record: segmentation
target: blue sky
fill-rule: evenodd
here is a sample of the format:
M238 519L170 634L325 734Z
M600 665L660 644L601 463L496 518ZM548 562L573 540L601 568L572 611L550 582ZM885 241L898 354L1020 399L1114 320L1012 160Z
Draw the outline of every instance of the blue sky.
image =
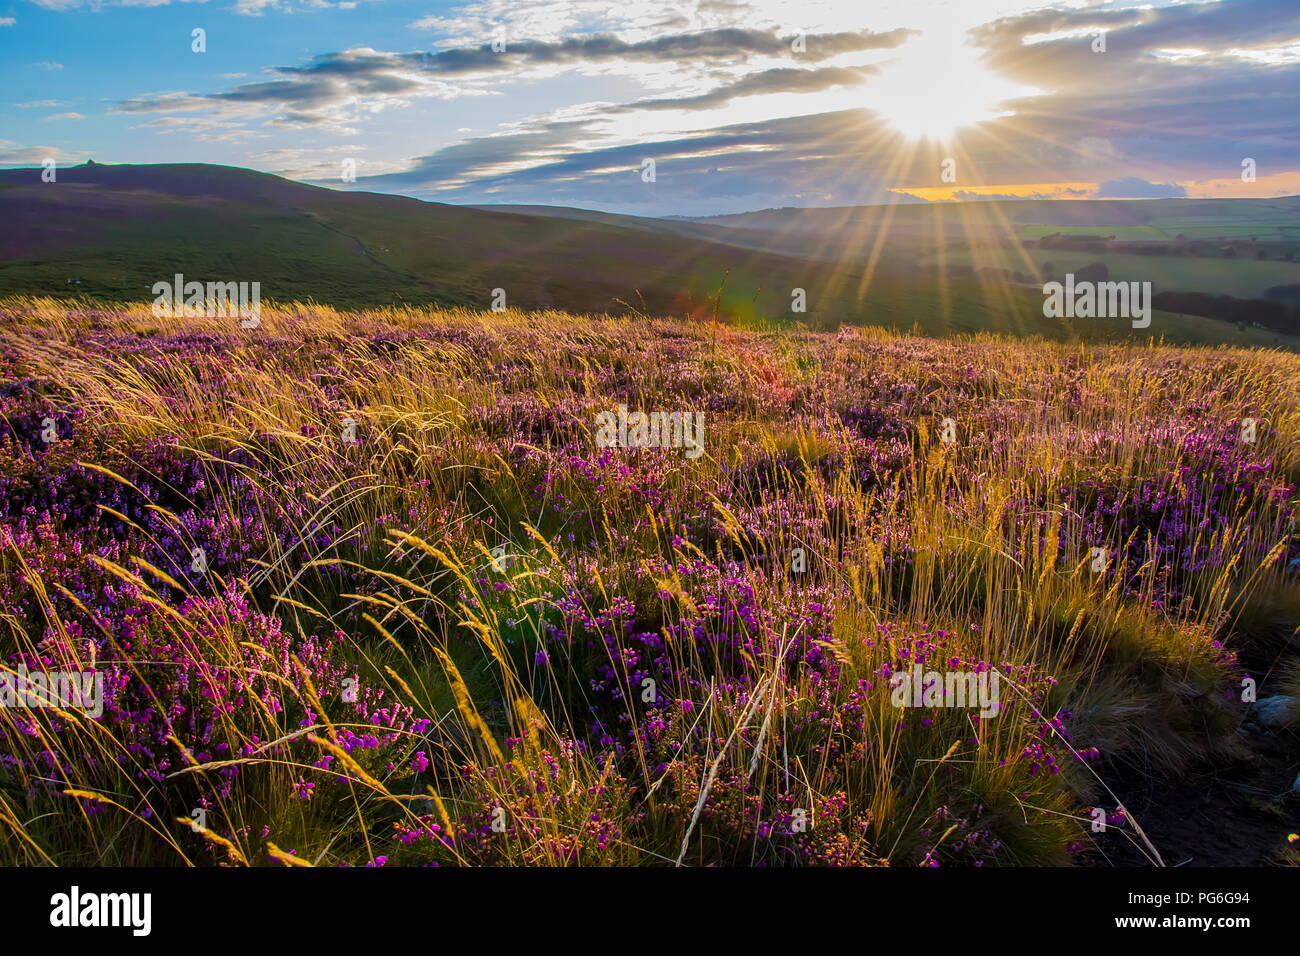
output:
M1075 2L1050 6L1004 0L824 0L668 0L620 5L592 0L476 0L464 4L411 0L206 0L202 2L92 0L0 0L0 166L84 162L211 162L244 166L332 186L394 192L447 202L554 203L646 215L719 213L769 207L991 196L1272 196L1300 194L1300 4L1290 0L1147 4ZM356 183L342 182L343 160L356 161ZM191 50L195 28L206 31L206 53ZM1256 163L1253 182L1240 176L1246 158ZM953 159L955 182L941 177L944 159ZM647 158L656 162L653 182L641 176Z

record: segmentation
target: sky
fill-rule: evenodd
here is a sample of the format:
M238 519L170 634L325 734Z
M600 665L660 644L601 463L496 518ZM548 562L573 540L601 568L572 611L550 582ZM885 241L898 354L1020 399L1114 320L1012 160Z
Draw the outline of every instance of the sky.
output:
M441 202L569 205L636 215L708 215L768 208L1022 196L1058 198L1265 197L1300 195L1300 0L1230 0L1172 3L1029 3L1012 0L472 0L466 3L395 0L0 0L0 165L203 162L242 166L336 188L396 193Z

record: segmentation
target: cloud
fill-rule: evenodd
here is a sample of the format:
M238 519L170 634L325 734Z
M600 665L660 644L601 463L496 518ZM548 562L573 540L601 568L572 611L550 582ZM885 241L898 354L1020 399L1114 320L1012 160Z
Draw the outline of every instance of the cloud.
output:
M232 8L235 13L258 17L268 10L286 13L308 12L331 9L350 10L359 6L359 0L237 0ZM206 3L208 0L31 0L37 5L51 10L66 11L85 9L97 11L104 7L155 7L166 6L172 3ZM1 18L0 25L5 25Z
M688 59L694 64L743 64L756 57L791 56L794 38L772 31L725 28L686 34L668 34L630 43L611 34L590 34L570 37L556 42L528 40L513 42L507 40L501 53L493 49L492 43L437 52L383 53L366 49L319 55L307 66L278 68L276 72L288 75L336 76L347 77L406 69L433 76L489 75L516 71L527 66L589 66L603 62L679 64ZM805 53L798 54L801 59L820 61L848 53L895 48L916 31L897 29L884 34L865 31L807 36Z
M1130 197L1182 195L1192 182L1230 182L1248 155L1272 176L1300 166L1300 8L1291 0L1240 0L1119 9L1101 5L1036 10L987 22L965 34L991 73L1039 93L1000 104L1004 117L961 128L961 184L941 187L935 146L907 141L866 109L854 86L874 82L884 50L900 62L945 50L943 43L909 44L912 8L901 6L887 33L816 25L799 54L790 28L769 27L759 6L732 0L674 0L652 7L612 7L603 0L473 0L450 18L430 17L415 26L466 34L436 41L432 50L393 52L358 46L235 78L213 92L153 92L121 100L113 112L155 117L143 126L213 139L234 139L282 130L330 132L334 143L367 140L384 162L367 163L355 188L379 188L445 201L568 203L651 214L731 211L769 206L891 201L943 187L975 197L1081 194ZM474 134L457 120L447 124L470 138L406 159L381 138L402 126L374 121L382 111L471 96L504 96L516 112L494 132ZM332 177L337 157L326 146L300 154L267 150L260 160L313 176ZM773 115L788 103L773 94L810 94L798 105L840 111L793 117ZM296 0L241 0L245 13L303 8ZM642 184L638 172L643 158L657 159L657 183ZM515 96L522 84L565 77L536 95ZM1091 31L1106 29L1106 53L1093 53ZM500 53L487 41L498 23L507 30ZM575 75L599 92L573 94ZM542 103L548 112L519 116L525 105ZM576 97L603 95L618 102L583 102ZM490 129L492 119L464 125Z
M1005 201L1058 199L1064 196L1075 198L1084 198L1088 195L1087 190L1079 189L1066 189L1057 191L1031 191L1020 193L1010 193L985 192L969 190L957 190L952 193L951 199L959 201Z
M196 141L208 143L221 142L242 143L251 138L265 138L268 134L246 128L238 121L223 120L215 117L185 116L169 116L157 118L141 124L132 129L146 128L154 129L164 134L181 132L191 134Z
M63 70L63 64L51 61L43 61L32 64L48 71Z
M853 86L879 71L875 66L831 67L816 69L778 68L752 73L718 87L708 93L686 97L652 99L632 102L621 109L626 112L642 110L700 110L718 108L738 97L782 93L804 93L821 91L839 86Z
M83 114L75 112L63 112L45 117L43 121L74 120L81 120L86 118Z
M484 179L541 164L564 162L568 146L588 129L588 125L581 122L554 122L535 130L475 138L443 148L434 153L415 160L412 167L403 172L370 178L372 182L426 186L463 183L476 179Z
M246 154L247 161L257 163L258 167L288 178L313 181L336 186L343 185L343 161L350 160L355 166L355 172L364 175L374 175L384 172L395 172L402 168L401 163L363 156L370 148L360 142L309 148L275 148Z
M181 112L208 109L214 105L212 98L181 92L162 92L139 96L116 104L112 111L118 113Z
M22 147L7 140L0 140L0 166L9 167L33 167L42 165L46 160L52 159L61 166L74 163L86 156L90 155L88 151L66 152L57 147L49 146L40 146Z
M56 100L40 100L36 101L31 101L15 104L16 107L25 109L34 108L56 108L65 105L64 101Z
M638 214L703 214L778 206L847 205L900 201L903 196L925 199L982 198L1086 198L1094 195L1136 197L1185 195L1184 187L1135 175L1146 163L1135 162L1129 151L1141 129L1082 136L1076 118L1012 117L967 127L962 134L961 184L943 187L938 173L946 148L935 142L906 142L869 110L860 109L718 126L676 136L598 147L602 118L595 112L569 121L526 123L499 135L479 136L414 159L403 172L361 177L354 188L387 190L445 202L570 204ZM641 183L640 167L645 158L656 159L656 183ZM1056 179L1043 177L1049 171L1073 170L1078 174ZM1168 156L1151 170L1169 170ZM1116 171L1102 176L1088 175L1095 168Z
M1044 132L1043 160L1050 165L1052 152L1077 164L1082 158L1074 146L1083 137L1108 145L1082 162L1097 181L1160 173L1175 157L1184 178L1227 176L1245 156L1266 156L1274 166L1294 166L1300 153L1300 128L1292 120L1300 111L1300 7L1290 0L1235 0L1119 10L1106 8L1048 9L1000 19L970 31L970 40L983 49L985 65L1011 79L1048 92L1007 103L1024 121L1039 125ZM1093 52L1092 30L1106 29L1106 52ZM1170 51L1197 51L1195 56L1170 56Z
M305 64L270 68L270 79L241 84L223 92L207 94L175 93L141 95L118 103L114 111L128 113L210 110L219 115L231 115L241 107L256 107L277 113L270 125L288 128L332 125L337 132L364 113L371 113L414 97L452 98L490 93L483 84L509 76L517 79L534 70L617 68L635 76L644 64L662 64L697 82L700 63L713 68L717 88L691 97L643 101L628 108L701 110L723 105L733 98L773 92L806 92L859 83L873 67L776 68L735 76L752 59L792 55L791 40L775 31L727 28L629 41L605 33L570 37L555 42L529 41L507 44L503 52L494 52L492 45L432 52L393 53L363 47L317 55ZM900 29L884 33L865 31L818 34L805 37L806 51L798 57L814 62L854 52L891 49L910 37L912 31Z
M1137 177L1102 182L1094 198L1186 198L1187 190L1182 186L1171 183L1160 184L1149 182Z
M236 13L251 16L261 16L266 10L274 10L288 13L329 9L351 10L359 5L353 0L340 0L340 2L329 2L329 0L237 0L233 8Z
M853 110L721 127L662 141L590 149L582 145L591 138L591 122L549 123L536 128L472 139L417 159L403 172L358 179L357 188L381 188L441 201L468 202L542 202L558 204L594 204L602 208L635 212L710 213L724 208L735 211L776 205L804 205L806 196L830 196L838 203L897 201L882 170L897 164L874 160L895 153L901 141L866 110ZM656 183L642 183L639 172L644 158L657 160ZM938 157L918 152L916 163L938 168Z
M1154 62L1158 51L1196 50L1213 59L1234 57L1236 51L1294 42L1300 25L1300 8L1288 0L1218 0L1153 8L1113 9L1100 8L1042 9L997 20L970 31L972 38L994 56L1000 67L1041 77L1048 71L1058 77L1087 85L1099 72L1120 73L1135 61ZM1093 52L1095 32L1106 31L1106 51Z
M16 19L12 17L0 17L0 26L12 26L16 24Z
M1284 64L1269 54L1295 45L1300 33L1300 8L1290 0L1235 0L1181 4L1159 8L1041 10L994 21L970 31L971 40L985 51L986 65L1018 81L1053 92L1044 99L1115 96L1121 105L1189 99L1171 96L1177 91L1219 84L1255 84L1255 93L1264 94L1275 88L1286 89L1287 71L1267 72L1256 67ZM1094 31L1106 30L1106 51L1094 52ZM1225 91L1219 102L1238 96L1245 91ZM1152 119L1163 120L1157 109L1151 109ZM1170 55L1179 51L1195 51L1196 55ZM1300 62L1299 54L1290 59L1292 66Z

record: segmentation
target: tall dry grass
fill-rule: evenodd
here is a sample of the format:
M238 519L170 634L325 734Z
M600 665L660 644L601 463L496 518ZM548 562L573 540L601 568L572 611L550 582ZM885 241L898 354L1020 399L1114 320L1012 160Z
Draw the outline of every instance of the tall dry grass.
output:
M1129 766L1166 777L1207 761L1240 760L1241 666L1230 651L1296 600L1293 485L1298 475L1297 356L1282 353L966 339L942 343L866 329L859 338L597 317L388 310L348 315L309 303L264 310L256 331L219 319L156 320L147 312L14 299L0 304L5 377L77 419L75 436L46 451L8 437L5 468L28 477L79 464L131 502L160 497L168 476L148 473L138 449L163 440L207 477L201 489L169 486L150 526L104 504L98 515L132 545L104 557L88 532L81 555L52 555L11 534L0 567L5 582L4 657L28 653L62 669L120 667L122 685L150 691L169 662L139 657L140 646L177 652L216 697L233 673L264 688L212 717L202 739L225 747L201 760L178 736L162 769L102 723L68 711L0 711L15 756L0 771L0 860L13 864L489 863L518 865L1064 863L1093 844L1091 808L1123 815L1111 782ZM938 658L995 667L1003 677L1005 712L987 721L955 707L913 712L892 705L887 677L921 642ZM633 451L627 475L595 462L594 413L614 406L703 409L709 427L704 457ZM1268 463L1232 496L1210 491L1227 480L1189 450L1188 435L1232 434L1246 416L1261 422L1249 459ZM95 599L48 570L74 567L93 586L127 587L145 609L147 640L127 648L117 633L87 634ZM1152 490L1183 502L1216 501L1188 518L1172 553L1153 527L1105 524ZM198 579L185 573L190 551L212 527L257 547ZM647 633L658 645L676 699L657 712L643 699ZM400 722L359 715L340 674L404 712ZM286 643L264 640L220 595L279 621ZM1162 859L1132 815L1113 828L1154 863ZM48 519L65 541L82 532L57 514ZM958 424L954 445L936 438L945 416ZM345 418L358 423L358 444L339 440ZM1092 571L1090 550L1107 549L1106 571ZM349 746L373 733L383 746Z

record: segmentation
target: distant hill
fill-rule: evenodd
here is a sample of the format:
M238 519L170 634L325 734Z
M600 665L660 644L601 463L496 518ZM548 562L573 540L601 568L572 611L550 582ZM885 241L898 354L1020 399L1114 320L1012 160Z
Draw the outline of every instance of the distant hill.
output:
M1249 299L1271 297L1270 289L1300 283L1300 196L1279 199L1139 200L1014 200L812 208L787 208L697 219L674 217L655 219L551 207L481 207L532 214L563 216L695 237L778 254L833 263L837 268L911 277L912 281L939 283L962 271L1019 274L1023 284L1047 271L1062 273L1102 262L1115 280L1152 282L1156 291L1198 292Z
M60 169L56 183L41 183L39 169L0 170L0 294L95 296L112 300L149 300L151 285L178 272L198 281L260 281L263 297L278 301L313 300L347 308L401 303L488 308L495 288L505 289L508 305L514 308L710 317L791 320L832 328L842 323L881 324L937 335L983 331L1090 339L1128 337L1126 323L1076 322L1075 326L1043 316L1041 289L974 278L924 278L892 267L915 250L875 255L849 232L820 236L814 227L775 231L709 222L658 220L548 207L500 209L446 205L397 196L320 188L244 169L203 164L90 165ZM1278 337L1216 320L1165 317L1149 331L1180 341L1286 345ZM805 210L793 218L808 224L835 211ZM790 311L795 289L806 291L807 312ZM931 206L897 207L934 216Z
M773 232L788 230L824 234L852 229L865 233L886 229L900 233L938 230L953 237L1020 233L1025 226L1056 227L1066 231L1080 227L1096 227L1099 232L1135 227L1151 228L1150 238L1196 237L1271 238L1286 235L1300 240L1300 196L1267 199L1031 200L1002 200L808 208L781 208L738 214L684 219L678 221Z
M1033 200L1000 200L880 206L775 209L680 221L736 230L746 245L755 234L767 237L764 248L835 262L844 268L874 260L884 269L938 282L942 276L972 272L986 276L1004 274L1023 284L1034 278L1104 266L1111 280L1149 282L1157 293L1197 293L1241 299L1281 301L1272 290L1300 284L1300 196L1269 199ZM1300 315L1294 313L1281 327L1300 334Z

